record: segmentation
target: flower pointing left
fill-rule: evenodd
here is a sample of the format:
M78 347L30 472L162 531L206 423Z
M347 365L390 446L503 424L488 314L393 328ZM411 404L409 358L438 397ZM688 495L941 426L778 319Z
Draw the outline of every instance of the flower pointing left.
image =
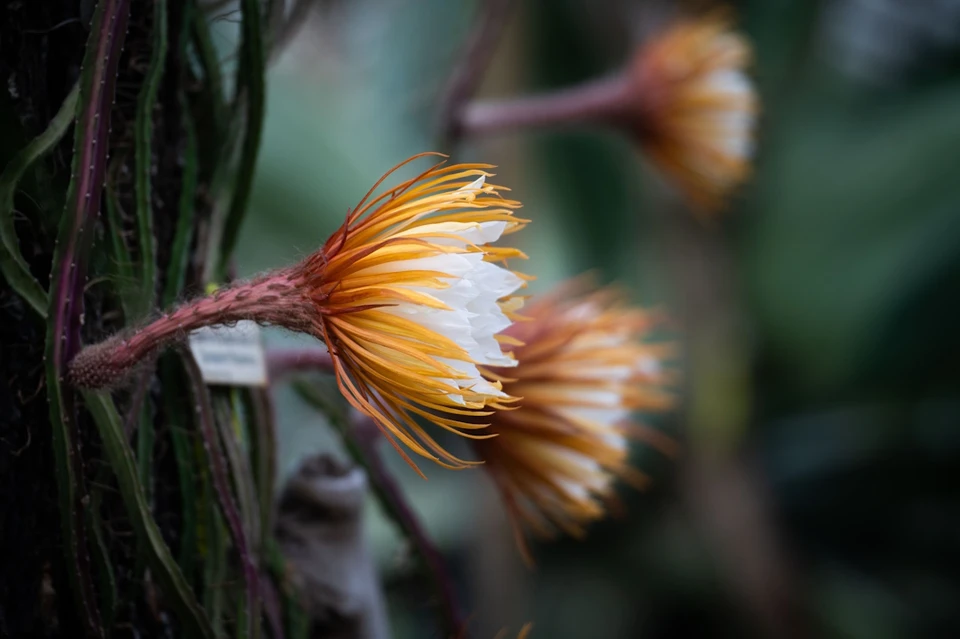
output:
M353 407L372 418L397 451L416 468L401 446L447 467L462 468L476 463L453 456L430 435L417 419L468 438L484 438L485 418L498 406L514 401L485 367L513 367L517 362L501 348L499 333L511 325L522 300L513 294L524 286L526 278L504 266L508 258L526 258L518 249L491 246L503 235L516 231L527 223L513 214L521 204L503 197L504 188L490 183L492 165L436 163L424 172L377 195L375 190L397 169L429 153L402 162L376 184L322 248L299 263L181 305L148 324L83 349L69 365L68 380L83 388L115 387L162 349L201 327L250 320L312 335L328 345L340 390Z

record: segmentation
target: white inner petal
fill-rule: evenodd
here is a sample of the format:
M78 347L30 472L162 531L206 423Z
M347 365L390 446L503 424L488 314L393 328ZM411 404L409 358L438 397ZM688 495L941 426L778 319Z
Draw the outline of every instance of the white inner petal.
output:
M458 191L465 191L478 190L482 188L485 182L485 176L480 176L468 185L459 188Z
M660 374L662 370L661 362L657 358L650 356L643 356L637 363L637 369L641 374L649 376L655 376Z
M603 434L602 438L604 442L619 451L622 451L626 449L628 443L626 438L622 433L610 431Z
M726 68L722 68L713 72L706 77L705 81L710 89L715 91L737 95L749 95L752 90L751 84L749 79L741 70Z
M588 390L568 393L568 397L571 401L571 405L564 408L565 412L576 418L591 422L599 428L603 429L616 424L629 417L630 411L624 407L622 395L613 391ZM573 401L585 402L583 404L574 404Z
M468 243L479 246L497 241L507 228L507 221L489 221L487 222L445 222L426 224L401 231L395 235L403 237L415 237L435 233L450 234L458 237L430 238L431 243L447 246L465 247Z
M516 362L503 353L494 336L512 323L499 307L498 300L513 293L523 285L523 280L507 269L483 260L483 253L473 253L443 254L422 258L392 262L365 270L364 274L384 273L411 270L427 270L445 273L448 287L439 289L421 286L397 285L402 288L431 296L448 306L450 310L429 308L419 304L405 303L383 308L384 312L404 317L448 338L463 348L473 362L437 358L468 377L460 380L441 380L455 387L499 397L506 395L481 376L476 364L500 366L515 366ZM465 246L467 241L483 244L498 238L506 226L502 221L478 224L437 224L418 228L419 232L452 232L464 240L451 239L446 243ZM462 395L450 395L451 399L460 404L464 403ZM431 237L431 242L440 243Z
M717 141L726 155L742 159L747 159L753 155L754 147L751 131L752 115L739 111L730 111L717 114L717 119L721 121L721 127L723 132Z
M615 366L611 365L596 364L594 365L585 365L577 369L576 373L578 378L606 381L620 382L625 381L630 378L634 371L630 366L624 365Z
M621 395L615 392L606 390L584 390L580 391L571 391L568 395L568 399L574 401L579 401L603 407L618 407L621 403Z
M723 153L736 158L747 159L752 156L754 150L751 132L755 117L748 109L734 108L716 112L713 119L720 132L715 141L720 147ZM719 69L708 76L704 81L708 91L720 93L737 98L748 98L752 93L752 85L750 79L742 71L734 69Z
M583 499L590 493L602 493L608 484L610 478L602 469L597 461L576 451L564 447L552 446L551 454L564 460L576 468L575 478L577 482L566 479L560 481L561 486L570 497L577 499Z
M578 406L567 409L568 412L582 419L590 421L602 426L609 426L620 422L625 419L630 415L630 411L620 407L612 408L602 408Z
M576 483L564 478L558 479L558 484L562 491L571 499L578 502L584 501L590 498L590 494L586 487L581 484Z

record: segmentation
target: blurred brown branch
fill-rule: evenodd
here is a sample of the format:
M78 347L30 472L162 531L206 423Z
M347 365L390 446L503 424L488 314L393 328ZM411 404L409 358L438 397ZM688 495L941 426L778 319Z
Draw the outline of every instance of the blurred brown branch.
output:
M465 47L463 56L450 79L441 104L439 133L442 149L448 149L454 146L461 136L461 116L464 108L476 92L495 51L498 40L506 24L514 4L514 0L483 0L480 15Z
M446 636L461 639L465 637L466 622L461 615L452 578L449 574L443 557L420 522L419 518L408 502L400 486L383 461L378 445L382 438L378 426L369 418L357 415L353 421L351 430L348 435L355 445L383 506L415 547L434 583L446 629Z
M293 387L303 399L324 413L332 426L341 436L347 450L357 464L365 469L370 482L370 486L384 512L396 525L423 562L423 568L433 583L444 625L445 637L464 638L466 624L461 614L454 585L441 554L420 522L419 517L409 504L400 486L384 462L379 450L379 444L383 438L377 425L368 417L358 414L349 419L345 412L331 403L318 389L308 383L296 382Z
M459 123L459 133L463 138L530 127L559 126L588 123L614 124L624 120L631 98L631 86L623 75L616 75L557 92L497 101L480 101L464 106Z
M793 570L771 519L770 504L754 472L740 460L733 458L698 456L686 464L685 483L687 501L697 522L726 578L762 636L771 639L803 639L810 636L797 599Z
M751 383L748 347L744 337L733 262L721 235L672 206L666 206L660 219L665 253L675 291L674 308L686 339L687 428L689 435L689 453L681 472L685 502L696 525L733 594L761 637L772 639L802 639L811 636L799 598L795 570L775 522L772 507L759 472L748 464L739 449L749 423Z

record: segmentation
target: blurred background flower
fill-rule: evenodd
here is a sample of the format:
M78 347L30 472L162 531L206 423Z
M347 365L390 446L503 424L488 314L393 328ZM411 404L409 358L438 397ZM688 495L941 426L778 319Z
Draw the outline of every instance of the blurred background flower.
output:
M647 417L653 426L682 441L686 451L676 463L638 446L631 462L654 480L646 493L623 492L624 516L601 521L584 541L565 539L537 548L538 569L531 573L519 562L499 499L477 472L435 473L424 483L395 457L390 460L447 558L477 637L535 620L534 637L611 639L716 636L899 638L954 636L960 626L960 487L955 470L960 459L960 335L960 184L956 160L960 137L960 9L954 1L742 0L733 3L737 27L754 46L754 77L764 106L753 179L717 222L705 229L624 136L610 130L535 131L467 139L455 150L459 160L494 162L533 225L510 240L529 254L535 294L584 269L631 288L635 302L669 307L684 348L684 387L677 414ZM246 276L308 254L336 229L370 179L415 152L435 148L439 100L486 3L439 0L308 0L298 35L269 76L268 114L250 218L243 228L238 265ZM641 43L657 35L681 11L711 10L712 2L517 0L479 90L482 98L506 98L590 81L623 67ZM371 508L373 541L387 587L395 637L437 636L427 588L414 574L392 528ZM288 471L309 452L338 446L290 391L280 391L282 469ZM218 36L228 43L236 28L226 13ZM274 343L304 344L289 335L270 335Z
M752 84L746 73L752 57L750 46L744 38L731 30L727 20L721 16L710 15L696 20L688 19L668 26L639 49L628 72L633 81L634 102L637 110L635 128L643 149L659 167L679 185L696 207L714 212L721 207L730 191L741 184L749 173L754 147L753 136L758 107Z
M563 533L583 539L589 524L605 516L609 508L617 506L612 487L618 478L638 489L647 485L647 476L629 466L630 442L639 439L652 440L663 452L673 453L677 447L665 437L652 436L647 428L630 422L633 412L643 410L655 412L669 409L674 402L665 387L668 345L647 343L658 316L626 305L615 290L591 291L588 283L573 281L541 297L523 311L523 319L505 331L505 347L518 362L514 368L492 368L492 372L503 381L503 391L520 400L488 417L493 437L475 440L473 444L499 491L512 522L520 550L532 567L534 562L524 535L529 533L546 540Z

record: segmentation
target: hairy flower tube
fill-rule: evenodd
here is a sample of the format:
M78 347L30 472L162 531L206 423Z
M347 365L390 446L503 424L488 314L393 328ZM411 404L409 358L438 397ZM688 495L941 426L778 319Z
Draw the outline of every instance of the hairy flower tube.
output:
M247 319L310 334L327 344L340 390L353 407L372 418L393 446L415 467L400 445L445 466L459 468L475 463L454 457L432 438L416 418L465 437L478 438L491 407L513 401L497 379L484 372L484 367L512 368L516 363L512 355L501 348L498 334L509 326L520 300L512 295L526 283L523 277L501 265L507 258L526 257L517 249L490 246L494 241L526 224L512 213L521 205L500 195L504 188L489 183L489 164L439 164L377 195L376 191L397 166L374 186L320 250L293 266L221 290L181 306L141 328L115 336L81 351L69 366L69 379L79 387L114 386L161 347L182 339L195 328Z
M659 319L656 314L628 307L612 289L578 294L575 286L569 286L523 310L529 320L515 324L508 332L518 365L511 369L494 369L507 393L523 399L492 417L491 431L498 436L473 442L500 493L512 521L521 551L529 561L524 532L548 539L561 532L580 538L589 522L605 517L616 478L622 478L641 488L648 478L628 464L629 440L640 437L672 455L674 442L656 431L630 421L633 410L663 411L672 405L672 397L666 389L667 377L663 361L669 354L670 344L648 343L647 336Z
M729 29L729 22L721 15L715 14L704 18L680 22L654 38L637 53L629 70L636 116L633 120L636 133L645 152L663 172L680 186L695 205L706 211L713 211L721 207L727 194L748 176L754 144L753 139L758 103L752 83L744 70L751 59L751 49L746 40Z

